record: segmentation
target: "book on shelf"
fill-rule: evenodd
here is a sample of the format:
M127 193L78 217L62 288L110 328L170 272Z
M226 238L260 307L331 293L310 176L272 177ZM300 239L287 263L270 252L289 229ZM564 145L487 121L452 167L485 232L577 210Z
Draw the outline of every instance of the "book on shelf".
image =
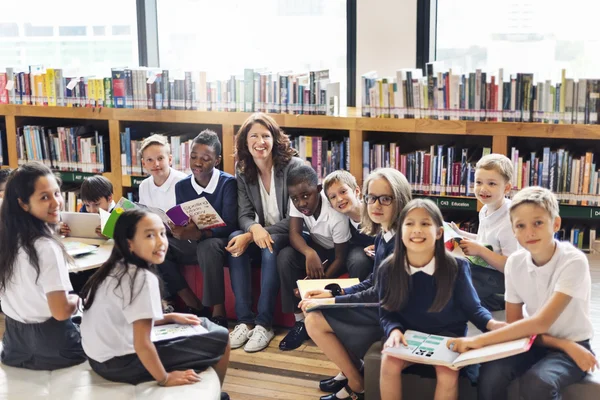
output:
M207 81L207 73L203 71L162 70L154 68L140 67L135 68L115 67L108 71L109 76L86 76L80 77L64 76L62 69L48 68L36 64L25 71L16 71L11 67L0 73L0 104L21 104L47 106L88 107L106 107L140 109L218 111L235 112L261 112L319 115L339 115L340 92L338 82L331 82L328 69L295 74L290 71L274 72L264 69L246 69L226 79Z
M317 136L291 136L292 145L298 152L298 156L314 169L317 173L319 180L323 179L330 173L339 169L350 170L350 147L349 136L338 140Z
M40 161L53 170L98 173L105 172L105 135L101 134L96 130L90 130L85 127L48 127L33 125L17 126L17 148L18 166L30 161Z
M456 370L469 365L492 361L520 354L529 351L535 339L535 336L487 346L477 349L470 350L461 354L448 349L447 344L448 340L453 338L437 335L432 335L412 330L408 330L403 334L409 346L400 345L399 347L388 347L383 349L383 353L400 359L419 364L440 365Z
M124 131L120 133L121 159L121 165L122 175L129 175L144 176L145 174L142 164L141 154L139 153L143 139L131 139L132 134L130 127L126 127ZM181 135L169 135L169 139L172 158L172 168L188 174L192 173L189 167L189 157L192 145L192 139L182 141Z

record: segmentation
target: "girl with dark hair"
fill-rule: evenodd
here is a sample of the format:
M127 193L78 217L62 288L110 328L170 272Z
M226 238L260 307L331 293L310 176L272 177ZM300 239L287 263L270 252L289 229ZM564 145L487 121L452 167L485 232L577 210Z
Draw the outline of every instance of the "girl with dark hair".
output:
M398 224L402 233L396 236L395 253L388 257L380 268L377 281L379 294L381 323L386 339L384 347L397 347L408 344L402 334L408 329L447 336L466 336L468 320L482 331L496 329L506 324L493 320L491 314L482 306L473 286L468 262L461 258L456 258L445 250L443 236L443 220L440 210L432 201L425 199L415 199L408 203L400 214ZM383 400L401 398L401 371L411 364L397 358L384 354L382 358L380 387ZM435 399L458 399L458 372L442 366L435 366L437 381Z
M0 212L0 298L6 318L1 359L5 365L38 370L52 370L72 366L85 361L79 333L70 318L77 308L79 297L68 292L72 290L67 263L71 260L55 233L56 227L60 220L60 211L64 203L60 190L60 184L49 168L40 163L31 162L21 166L11 174L6 186L4 198Z
M289 200L287 188L288 172L295 167L303 164L302 160L293 156L295 152L288 137L271 117L262 113L255 113L248 118L241 127L236 137L236 150L238 193L238 221L241 229L232 233L227 247L232 287L236 299L235 306L238 323L230 335L232 348L242 347L250 353L265 349L274 335L272 323L276 299L280 284L277 269L277 255L279 250L287 245L289 228L288 209ZM261 292L258 303L258 315L252 313L251 260L261 264Z
M222 383L226 372L229 355L227 330L203 318L190 314L163 314L161 305L160 282L154 266L163 262L168 248L168 242L164 226L159 217L152 213L137 209L123 212L116 221L113 252L109 258L90 279L83 289L84 311L81 328L84 349L93 370L107 380L134 384L155 379L160 386L175 386L195 383L201 380L196 371L213 365ZM152 343L151 332L154 325L168 324L201 325L209 331L202 334L166 340Z

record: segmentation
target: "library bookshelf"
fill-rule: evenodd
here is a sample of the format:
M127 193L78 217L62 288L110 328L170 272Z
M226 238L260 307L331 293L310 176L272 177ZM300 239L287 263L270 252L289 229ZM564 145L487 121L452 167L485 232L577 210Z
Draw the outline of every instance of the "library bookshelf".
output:
M467 143L484 137L493 152L509 156L509 141L513 138L530 138L538 140L600 140L600 125L543 124L539 123L458 121L423 119L398 119L362 117L359 108L342 109L342 116L270 114L284 129L292 129L310 137L311 132L334 131L349 137L350 171L361 183L363 175L363 142L376 135L379 140L397 141L398 135L409 142L423 134L433 135L443 142L443 136L450 135ZM15 169L18 165L17 154L16 130L24 121L38 118L58 124L61 120L78 121L101 121L108 126L110 160L104 175L113 183L115 195L118 199L127 188L137 188L143 177L122 175L120 134L126 124L130 126L137 123L160 124L212 125L220 127L223 149L223 169L229 173L234 174L234 134L250 113L234 112L97 108L48 107L20 105L0 105L0 119L4 119L9 166ZM437 196L437 201L441 208L458 209L473 211L479 210L481 205L472 197ZM600 207L576 206L561 206L561 213L577 218L600 219ZM63 172L63 180L78 182L90 174L74 172Z

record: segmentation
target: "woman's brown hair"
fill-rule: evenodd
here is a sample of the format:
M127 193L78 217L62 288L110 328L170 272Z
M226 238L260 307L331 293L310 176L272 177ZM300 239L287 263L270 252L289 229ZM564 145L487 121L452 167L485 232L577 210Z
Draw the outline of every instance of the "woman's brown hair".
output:
M244 175L248 183L256 182L258 175L258 170L252 156L249 151L247 144L247 137L249 132L254 124L260 124L270 131L273 138L272 158L275 171L278 171L287 165L296 152L291 146L290 140L273 118L263 113L255 113L248 117L238 131L235 140L236 148L235 153L235 157L237 164L237 172Z

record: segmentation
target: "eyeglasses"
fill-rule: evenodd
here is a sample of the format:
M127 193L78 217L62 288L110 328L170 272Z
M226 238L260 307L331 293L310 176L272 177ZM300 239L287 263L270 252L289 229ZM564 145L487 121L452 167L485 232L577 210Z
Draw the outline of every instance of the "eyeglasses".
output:
M368 204L375 204L376 200L377 201L383 206L389 206L395 198L393 196L385 195L377 196L368 194L364 196L364 201Z

